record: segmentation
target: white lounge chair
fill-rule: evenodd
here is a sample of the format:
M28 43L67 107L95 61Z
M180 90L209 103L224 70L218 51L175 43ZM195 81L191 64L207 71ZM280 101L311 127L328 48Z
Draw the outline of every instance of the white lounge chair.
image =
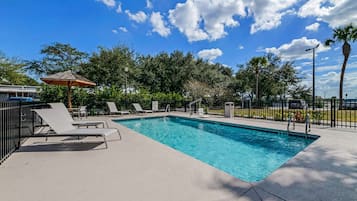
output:
M119 114L121 115L126 114L130 114L130 112L128 111L119 111L116 106L114 102L106 102L109 109L109 113L110 115L115 114Z
M77 109L79 110L73 111L72 112L73 116L77 115L78 118L82 119L82 117L88 118L87 117L88 114L86 106L81 106Z
M78 121L73 120L73 118L72 117L63 103L49 103L52 109L56 110L58 113L62 113L63 114L63 118L67 119L67 121L69 121L74 125L79 127L83 126L87 127L92 126L98 127L98 125L102 125L104 129L105 126L108 127L108 125L106 121L84 121L80 120Z
M152 112L165 112L165 109L159 109L159 106L158 101L152 101Z
M134 109L135 107L136 112L143 113L151 113L154 111L150 110L143 110L140 104L138 103L133 103Z
M32 111L34 111L45 121L56 134L55 136L99 136L103 137L106 149L108 147L107 143L106 136L117 133L121 140L121 136L120 133L118 129L104 128L78 128L74 127L70 121L69 122L67 118L64 118L64 114L63 113L59 113L57 110L53 109L36 109Z

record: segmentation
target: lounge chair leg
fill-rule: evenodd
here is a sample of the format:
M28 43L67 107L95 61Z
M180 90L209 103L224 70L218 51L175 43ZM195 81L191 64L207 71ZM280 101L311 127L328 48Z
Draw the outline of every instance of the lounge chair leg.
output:
M46 134L45 140L47 143L48 139L49 131L47 131Z
M116 128L117 131L120 138L121 141L122 139L122 137L120 133L119 129Z
M106 137L104 134L103 136L104 141L105 145L106 150L108 147Z
M106 128L109 128L108 123L109 122L105 121ZM104 125L103 123L103 127L104 129Z

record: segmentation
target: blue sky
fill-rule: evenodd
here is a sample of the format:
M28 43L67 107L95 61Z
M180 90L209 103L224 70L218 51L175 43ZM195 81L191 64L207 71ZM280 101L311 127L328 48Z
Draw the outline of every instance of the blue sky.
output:
M185 52L191 52L196 56L215 62L219 62L237 70L237 64L246 63L252 56L261 56L268 52L280 55L285 61L294 61L301 75L305 77L302 84L311 86L312 60L312 53L304 50L322 42L331 36L333 28L352 22L357 23L357 1L350 0L191 0L170 1L166 0L64 0L34 0L30 1L18 0L0 0L0 50L8 56L31 60L40 58L40 49L45 45L55 42L69 43L80 50L90 52L96 51L98 46L111 47L121 44L126 45L141 54L156 54L163 51L170 52L177 50ZM329 48L321 46L317 49L316 66L316 94L322 96L337 96L340 68L343 58L340 47L342 43ZM357 97L357 45L352 43L352 50L345 77L345 92L351 97Z

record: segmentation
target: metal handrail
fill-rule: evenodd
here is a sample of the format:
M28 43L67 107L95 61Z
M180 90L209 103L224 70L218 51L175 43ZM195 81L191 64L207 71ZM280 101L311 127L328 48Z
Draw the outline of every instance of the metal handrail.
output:
M191 115L193 114L192 109L192 105L197 103L197 102L201 103L202 99L203 98L198 98L200 99L197 99L189 103L190 116Z
M305 134L306 134L311 131L311 124L310 115L311 114L307 113L305 119Z
M170 112L170 104L167 104L165 110L165 112Z
M296 120L295 117L295 113L289 113L288 119L287 132L291 131L290 130L290 125L292 121L293 123L293 130L295 130L295 124Z

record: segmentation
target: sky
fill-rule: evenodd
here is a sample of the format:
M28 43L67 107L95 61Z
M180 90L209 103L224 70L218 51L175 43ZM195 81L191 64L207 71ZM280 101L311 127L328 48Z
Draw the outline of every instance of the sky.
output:
M40 49L55 42L69 43L77 49L90 53L97 51L99 46L109 48L119 45L126 45L137 53L154 55L164 51L169 53L176 50L192 53L196 56L214 63L218 62L237 71L237 65L247 63L253 56L262 56L269 52L278 55L285 61L294 61L295 68L303 79L301 84L312 87L312 53L304 50L320 44L316 51L316 95L324 97L338 96L340 70L343 59L341 48L342 44L338 43L330 47L323 46L324 41L332 36L332 29L351 23L357 23L357 1L353 0L179 0L50 0L0 0L0 51L9 57L14 57L27 60L41 59ZM354 42L352 49L345 76L344 85L344 94L348 93L348 98L357 98L357 46Z

